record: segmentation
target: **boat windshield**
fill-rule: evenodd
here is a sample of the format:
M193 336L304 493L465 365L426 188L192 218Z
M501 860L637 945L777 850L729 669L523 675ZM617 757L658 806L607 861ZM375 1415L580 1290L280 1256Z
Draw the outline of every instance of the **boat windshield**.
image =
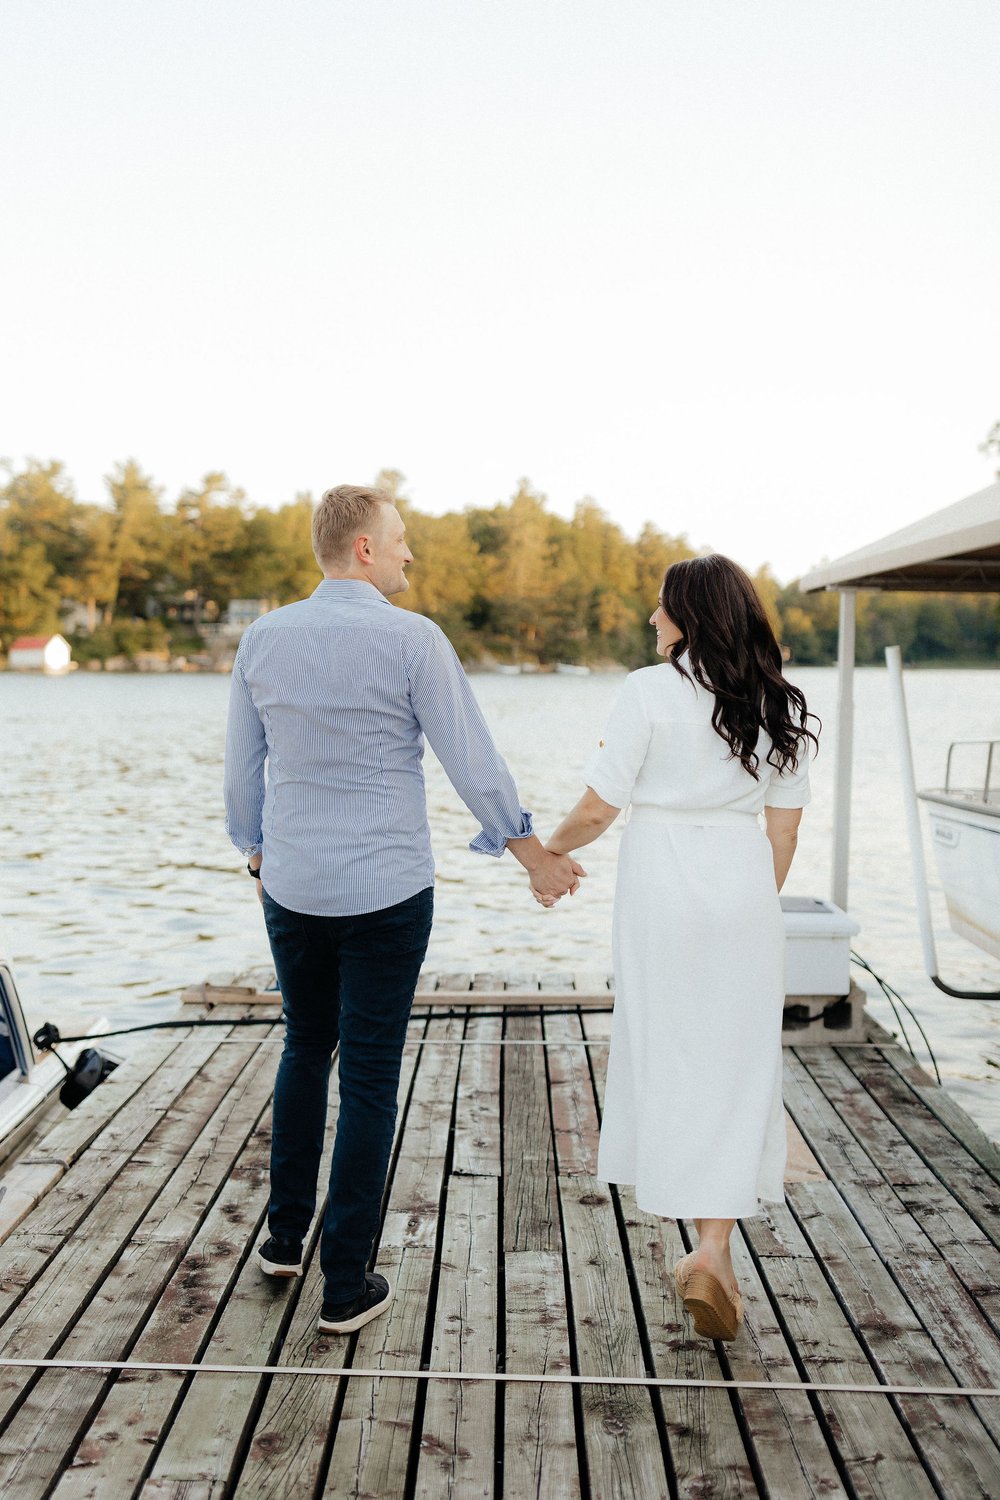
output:
M944 791L949 797L1000 807L1000 740L956 741L949 746Z

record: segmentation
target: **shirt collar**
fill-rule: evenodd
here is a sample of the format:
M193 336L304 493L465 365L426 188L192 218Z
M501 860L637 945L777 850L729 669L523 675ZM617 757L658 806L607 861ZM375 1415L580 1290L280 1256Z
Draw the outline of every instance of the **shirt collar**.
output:
M384 604L391 607L390 600L383 595L372 584L360 579L332 579L324 578L314 591L312 597L332 602L347 600L358 603Z

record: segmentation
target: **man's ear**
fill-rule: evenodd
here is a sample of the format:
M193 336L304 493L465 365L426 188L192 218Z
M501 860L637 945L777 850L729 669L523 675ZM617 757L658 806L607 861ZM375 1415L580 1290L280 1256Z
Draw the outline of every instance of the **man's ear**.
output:
M363 565L369 565L373 560L369 536L362 534L355 538L353 545L353 550L356 560Z

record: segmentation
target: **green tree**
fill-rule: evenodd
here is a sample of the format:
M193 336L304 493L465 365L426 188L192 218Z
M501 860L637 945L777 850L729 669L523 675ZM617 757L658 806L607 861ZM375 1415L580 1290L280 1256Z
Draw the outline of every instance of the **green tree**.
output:
M551 655L572 662L592 654L628 661L636 649L637 614L641 611L635 547L593 499L580 501L570 522L555 521L552 532L552 583L547 631Z
M44 548L39 541L25 540L11 524L5 508L0 504L0 646L8 650L12 640L23 634L49 633L58 627L59 590L56 586L54 570L46 557Z
M415 510L409 502L399 499L398 507L407 527L406 540L415 560L406 570L411 587L394 601L404 607L429 616L444 630L460 655L467 654L474 649L475 641L470 619L481 586L482 564L478 549L470 534L467 515L451 512L441 516L430 516Z
M109 615L128 614L132 616L145 616L150 595L166 572L166 521L159 504L161 492L141 469L134 459L117 465L106 480L113 509L113 542L108 567Z
M240 597L250 562L251 536L245 494L233 487L221 472L210 472L198 488L184 490L167 525L168 546L167 563L176 589L194 595L194 628L199 629L203 607L210 600L222 610L232 598Z
M250 517L247 524L247 543L239 597L274 599L280 605L313 593L322 576L312 550L311 532L313 505L312 497L304 492L277 510L261 508Z
M71 596L75 579L86 549L86 541L80 522L80 508L76 503L72 485L61 463L57 461L43 463L30 458L21 472L16 472L10 464L5 465L9 478L2 492L2 501L12 536L26 546L39 544L50 567L54 587L64 596Z

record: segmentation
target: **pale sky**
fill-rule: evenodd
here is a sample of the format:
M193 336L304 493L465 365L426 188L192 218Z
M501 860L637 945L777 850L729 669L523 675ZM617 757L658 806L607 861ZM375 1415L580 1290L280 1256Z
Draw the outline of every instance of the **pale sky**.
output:
M1000 5L992 0L481 0L169 0L4 0L1 11L0 455L64 459L83 499L99 498L111 463L135 455L170 497L216 467L267 505L397 467L415 504L431 512L507 499L525 475L562 515L589 494L633 535L645 519L788 578L987 485L994 471L977 447L1000 414Z

